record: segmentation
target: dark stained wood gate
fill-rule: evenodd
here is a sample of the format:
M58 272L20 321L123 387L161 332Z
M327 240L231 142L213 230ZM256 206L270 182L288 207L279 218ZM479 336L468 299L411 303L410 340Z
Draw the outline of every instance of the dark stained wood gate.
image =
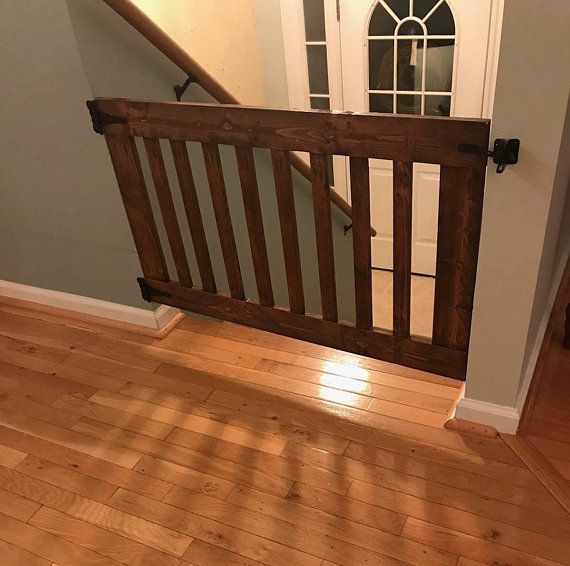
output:
M222 319L459 379L465 378L469 341L487 159L483 153L460 151L460 144L487 149L489 138L489 121L483 120L311 111L274 110L223 105L148 102L116 99L100 99L89 103L95 126L105 135L143 271L142 287L146 299ZM441 164L433 337L431 341L410 336L412 194L413 162ZM394 161L394 226L393 331L389 333L372 327L369 158ZM342 155L350 157L356 315L354 324L338 321L329 187L327 176L327 155ZM310 157L322 315L306 313L289 151L310 152ZM271 149L290 308L276 307L274 300L252 148ZM226 192L218 144L235 146L259 301L246 299ZM187 149L185 141L201 143L230 295L218 293ZM159 139L169 140L199 271L201 288L193 282L166 172ZM168 273L134 138L142 137L178 278L173 281Z

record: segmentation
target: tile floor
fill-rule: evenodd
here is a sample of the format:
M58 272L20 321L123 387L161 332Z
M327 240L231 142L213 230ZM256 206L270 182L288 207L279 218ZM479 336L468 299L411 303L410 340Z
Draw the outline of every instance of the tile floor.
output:
M435 278L415 275L412 278L411 307L411 333L418 336L431 337L432 333L433 309L435 282ZM373 320L374 326L385 329L392 329L393 325L392 316L393 285L392 280L394 275L389 271L373 270Z

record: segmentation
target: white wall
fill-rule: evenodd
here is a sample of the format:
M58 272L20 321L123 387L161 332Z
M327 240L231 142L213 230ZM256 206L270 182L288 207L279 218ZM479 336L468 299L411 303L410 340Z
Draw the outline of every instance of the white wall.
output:
M283 40L280 0L255 0L255 16L258 46L260 58L264 92L265 106L277 108L289 108L289 100L285 60L285 52Z
M500 175L489 169L483 220L483 226L465 399L458 407L458 416L485 421L485 412L494 407L479 407L483 412L477 415L477 402L481 401L513 409L508 416L511 422L515 419L521 382L532 368L532 352L540 342L541 321L545 318L554 273L557 268L554 263L565 193L568 185L570 156L563 140L564 131L570 85L570 4L565 0L506 0L504 14L491 137L517 137L521 139L520 163Z
M266 101L263 74L263 67L258 44L258 35L256 21L256 0L133 0L136 4L242 103L252 105L264 105Z

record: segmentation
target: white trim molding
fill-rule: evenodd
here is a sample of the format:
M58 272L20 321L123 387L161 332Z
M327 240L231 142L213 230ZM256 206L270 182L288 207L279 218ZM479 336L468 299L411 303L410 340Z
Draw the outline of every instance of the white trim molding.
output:
M498 432L510 434L516 434L520 417L519 408L500 405L474 399L469 399L462 396L459 401L455 409L455 417L464 420L483 424L494 427Z
M504 0L493 0L491 9L490 22L489 38L487 50L487 60L485 78L485 83L482 110L482 118L492 118L499 59L501 37L504 9Z
M139 308L88 297L0 280L0 303L7 304L40 312L55 314L59 314L66 317L109 326L119 326L127 330L146 334L160 338L166 335L184 316L179 309L161 304L156 310ZM55 309L62 312L54 313Z

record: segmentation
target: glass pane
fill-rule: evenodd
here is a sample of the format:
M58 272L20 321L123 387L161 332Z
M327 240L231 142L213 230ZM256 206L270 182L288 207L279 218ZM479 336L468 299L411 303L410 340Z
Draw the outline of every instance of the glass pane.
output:
M406 114L421 114L421 95L397 95L397 113Z
M414 0L414 5L413 7L414 15L420 19L424 20L423 19L433 8L436 4L438 0Z
M394 79L394 58L393 54L394 48L394 42L391 40L369 40L369 88L373 90L392 90Z
M391 36L394 35L397 22L394 19L382 4L377 4L370 21L369 30L369 35L373 36L382 35L387 35Z
M443 2L440 6L428 19L425 23L426 23L428 30L429 35L455 35L455 27L453 15L447 2Z
M424 31L421 25L417 22L413 20L408 20L403 23L400 27L398 31L398 35L419 35L424 36Z
M409 0L384 0L385 2L392 10L398 17L400 19L404 19L410 15L409 10Z
M393 94L384 94L371 93L369 96L369 112L388 113L393 113Z
M305 31L306 41L326 41L324 6L324 0L303 0L305 27Z
M308 70L309 76L309 90L311 94L328 94L328 80L327 57L326 45L308 45L307 48Z
M398 40L398 47L397 90L412 91L422 89L423 51L423 40Z
M327 97L310 97L311 108L314 109L330 110L330 99Z
M450 116L451 95L437 96L439 95L426 95L425 100L425 115L442 116Z
M454 47L454 40L428 40L427 45L426 78L426 90L438 92L451 92L453 71Z

